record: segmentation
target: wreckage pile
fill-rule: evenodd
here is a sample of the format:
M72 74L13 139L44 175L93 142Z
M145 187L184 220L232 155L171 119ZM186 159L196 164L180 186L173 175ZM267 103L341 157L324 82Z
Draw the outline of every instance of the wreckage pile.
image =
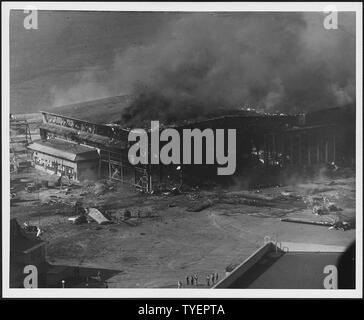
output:
M315 215L325 215L330 213L331 212L335 212L342 211L342 208L338 207L333 200L326 196L308 196L304 198L304 201L308 208L310 208Z

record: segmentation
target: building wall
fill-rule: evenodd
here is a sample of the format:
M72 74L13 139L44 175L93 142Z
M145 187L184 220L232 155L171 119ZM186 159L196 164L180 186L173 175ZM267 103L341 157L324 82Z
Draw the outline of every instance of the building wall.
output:
M48 173L52 174L56 173L58 175L64 174L73 180L78 180L77 173L77 164L74 162L58 158L50 155L35 151L32 155L32 159L34 163L35 168L42 170Z
M35 168L46 172L52 174L56 173L59 177L62 173L66 176L73 180L77 181L88 180L94 180L98 178L99 170L99 163L98 159L90 160L91 161L74 162L63 159L58 158L50 155L39 152L33 152L32 157Z
M77 176L79 181L90 180L96 180L99 176L99 161L100 160L96 159L95 160L78 162L77 165Z

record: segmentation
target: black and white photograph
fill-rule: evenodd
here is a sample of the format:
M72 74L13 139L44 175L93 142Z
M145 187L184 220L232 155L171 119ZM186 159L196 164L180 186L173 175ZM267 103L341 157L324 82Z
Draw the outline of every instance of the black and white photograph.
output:
M362 3L327 2L315 3L229 3L45 2L2 2L2 228L3 296L11 298L139 298L218 298L293 297L358 298L362 293ZM217 306L213 313L225 312Z

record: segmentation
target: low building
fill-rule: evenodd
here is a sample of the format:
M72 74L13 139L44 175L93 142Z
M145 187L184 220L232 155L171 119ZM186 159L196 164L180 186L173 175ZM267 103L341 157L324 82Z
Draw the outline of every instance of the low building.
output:
M344 265L342 260L346 253L347 247L301 243L279 242L272 242L269 240L239 265L233 267L233 270L226 270L226 276L213 287L216 289L330 289L355 289L355 250L348 264ZM343 270L350 273L343 276Z
M325 166L330 166L334 163L340 166L355 165L355 105L343 108L332 108L310 113L290 115L286 114L268 114L242 110L227 110L217 114L213 117L205 116L187 121L176 121L167 127L175 128L181 135L185 129L198 129L202 131L206 129L236 129L236 169L234 176L245 177L251 187L265 184L266 174L273 178L278 177L284 169L286 174L292 172L301 172L305 175L310 172ZM128 140L130 129L121 127L121 125L105 125L42 111L43 122L39 128L41 139L46 140L57 138L98 149L100 165L95 173L101 177L130 184L144 191L154 191L175 188L182 184L191 185L213 179L222 183L235 183L231 176L217 176L217 163L209 164L173 164L169 165L161 164L147 165L143 164L131 165L127 154L132 143ZM95 105L105 107L104 103L114 104L118 99L94 101ZM202 149L202 159L206 159L206 151ZM140 125L151 135L150 128ZM180 154L182 160L184 151L181 147ZM68 110L75 110L75 106L71 106ZM168 126L164 123L161 130ZM152 157L149 150L148 158ZM164 147L161 142L160 148Z
M27 147L32 153L32 159L35 168L45 171L51 174L63 175L74 181L91 180L98 178L99 168L99 154L97 149L67 141L59 139L50 139L45 141L35 141Z

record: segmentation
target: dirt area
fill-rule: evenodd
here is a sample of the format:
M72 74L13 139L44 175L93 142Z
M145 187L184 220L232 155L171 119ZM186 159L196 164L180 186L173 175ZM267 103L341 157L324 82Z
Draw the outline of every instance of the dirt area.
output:
M47 241L47 260L54 267L78 267L93 270L101 270L110 287L160 288L167 287L176 288L178 279L185 287L187 275L198 274L200 287L205 285L207 275L217 271L219 278L224 277L226 266L241 262L263 244L265 235L282 241L347 246L355 239L355 229L343 231L329 228L325 226L283 222L281 218L301 218L319 221L355 220L355 172L348 170L343 174L331 178L321 177L293 185L272 187L256 190L242 190L237 188L187 191L180 194L142 194L125 185L105 181L68 186L65 182L61 188L53 185L58 177L31 168L26 171L11 174L11 191L15 196L11 202L11 217L15 217L21 225L26 221L41 228L43 232L41 238ZM99 225L95 222L74 225L67 219L75 215L73 206L78 199L85 208L94 207L115 222L107 225ZM48 187L30 193L24 190L27 183L36 182L45 185L44 180L48 180ZM130 217L125 219L125 209L130 211ZM316 207L326 208L321 213Z

